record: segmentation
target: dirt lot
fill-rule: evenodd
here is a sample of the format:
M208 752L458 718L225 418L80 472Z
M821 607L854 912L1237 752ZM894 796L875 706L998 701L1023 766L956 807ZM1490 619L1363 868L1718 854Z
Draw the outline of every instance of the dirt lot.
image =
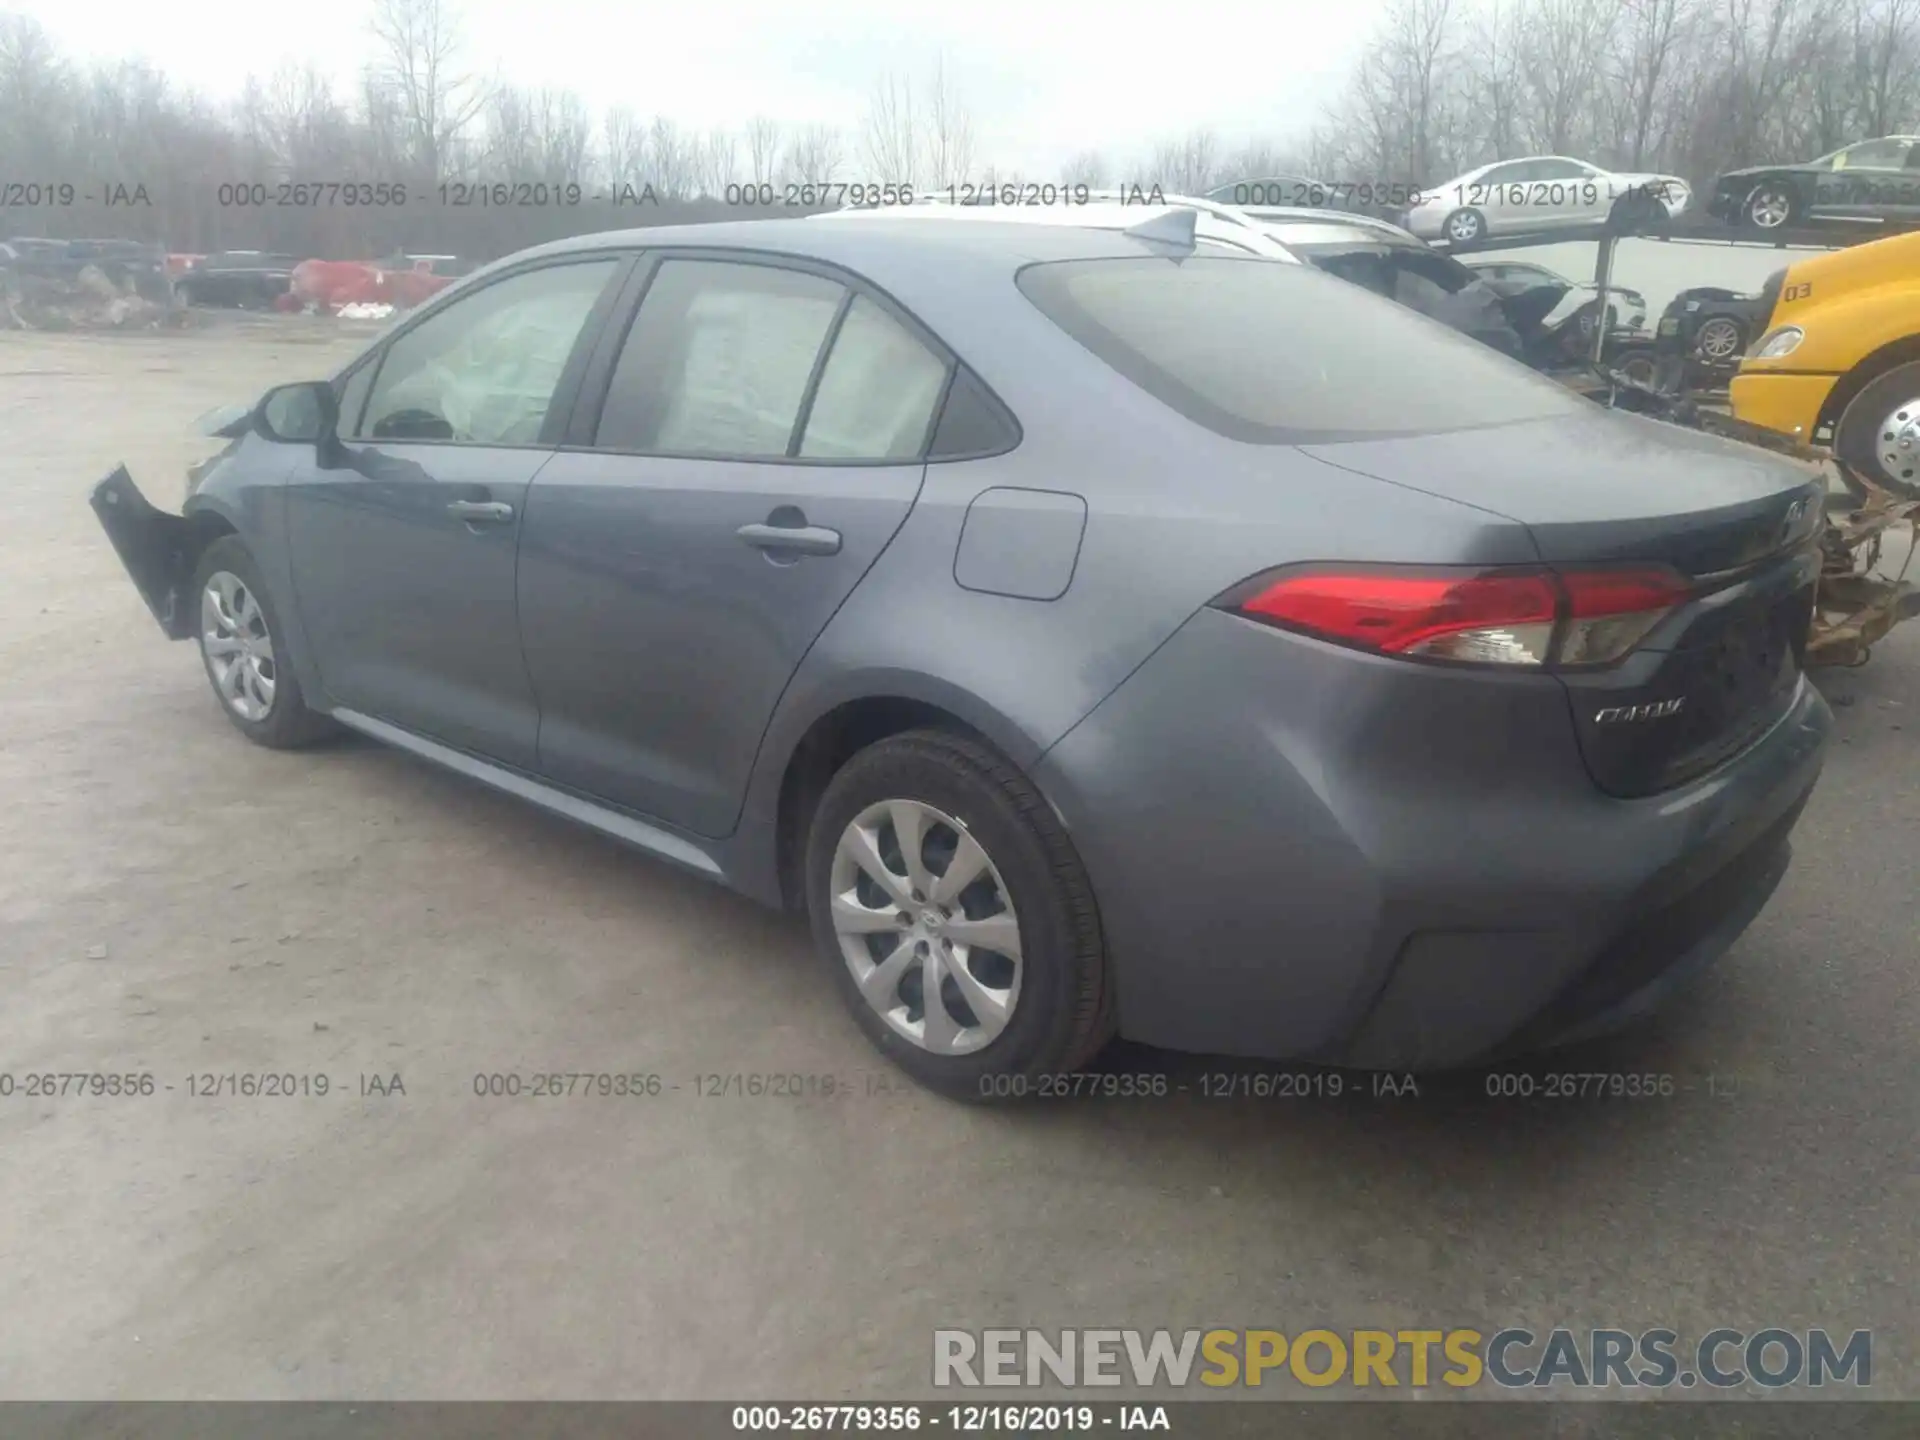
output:
M525 808L366 743L289 756L247 747L220 717L191 648L164 642L85 508L86 488L122 459L156 500L178 501L193 416L279 380L323 375L358 342L323 322L292 318L169 337L0 337L0 1075L105 1071L156 1076L152 1096L0 1100L0 1397L819 1397L928 1394L934 1326L1475 1326L1872 1327L1875 1395L1920 1397L1915 1351L1920 1080L1920 624L1827 686L1841 729L1783 890L1730 958L1684 1001L1643 1029L1552 1068L1671 1073L1675 1096L1650 1101L1496 1101L1473 1076L1397 1099L1206 1101L1196 1093L985 1112L867 1084L887 1079L815 970L800 927ZM479 1099L476 1073L651 1072L669 1088L653 1098ZM704 1097L697 1076L833 1075L852 1098ZM330 1079L326 1097L196 1097L203 1076L263 1071ZM1118 1048L1112 1067L1160 1067L1190 1086L1205 1064Z

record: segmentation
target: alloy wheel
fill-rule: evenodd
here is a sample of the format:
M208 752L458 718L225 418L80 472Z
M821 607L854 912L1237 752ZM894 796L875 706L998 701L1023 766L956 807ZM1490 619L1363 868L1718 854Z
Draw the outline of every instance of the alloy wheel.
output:
M1448 219L1446 226L1448 238L1456 242L1469 242L1479 239L1482 228L1482 221L1473 211L1460 211Z
M264 721L273 707L277 670L273 641L262 608L247 583L229 571L217 571L210 576L201 600L201 646L217 693L234 714L250 722Z
M836 846L830 871L831 919L841 952L861 995L890 1028L923 1050L940 1055L970 1054L983 1048L1004 1032L1018 1002L1023 968L1020 928L1009 893L992 859L960 820L928 804L892 798L867 807L847 825Z
M1772 187L1767 187L1755 191L1749 200L1748 214L1753 224L1762 229L1775 229L1785 224L1792 215L1792 198L1786 191Z
M1733 358L1741 349L1741 334L1738 324L1722 317L1708 320L1700 329L1696 341L1698 351L1704 358L1715 361L1723 361Z
M1876 459L1889 478L1911 485L1920 478L1920 394L1894 406L1877 428Z

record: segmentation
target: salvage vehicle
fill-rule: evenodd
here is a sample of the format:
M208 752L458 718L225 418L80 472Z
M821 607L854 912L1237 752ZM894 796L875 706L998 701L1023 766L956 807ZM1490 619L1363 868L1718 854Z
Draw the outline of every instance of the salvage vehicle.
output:
M1920 233L1891 237L1802 260L1768 278L1759 308L1767 330L1748 351L1729 389L1735 417L1803 440L1825 443L1855 472L1888 491L1907 498L1920 498Z
M1401 223L1420 238L1461 245L1477 243L1496 236L1540 233L1560 229L1581 229L1605 223L1619 201L1635 195L1651 195L1664 206L1669 216L1678 217L1691 203L1690 186L1679 176L1637 172L1616 172L1563 156L1535 156L1484 165L1442 183L1420 187L1420 199L1409 207Z
M1674 357L1684 363L1687 383L1695 385L1724 385L1763 326L1773 301L1761 294L1735 291L1723 287L1705 286L1680 290L1662 313L1656 327L1659 347L1663 355Z
M77 283L82 272L91 267L117 288L149 301L166 303L172 286L163 247L144 242L119 239L81 239L65 240L15 236L0 248L0 270L18 276L69 284Z
M1858 142L1805 163L1751 167L1723 173L1716 179L1707 211L1716 217L1752 231L1777 232L1805 223L1838 221L1901 228L1920 223L1920 136L1894 135Z
M968 223L931 216L882 225L777 219L586 235L521 252L434 298L329 380L280 386L214 427L229 440L175 515L153 509L122 468L95 487L91 505L165 634L196 642L219 708L249 741L294 748L344 725L589 826L762 901L804 911L832 982L870 1041L924 1084L965 1099L1017 1093L1087 1062L1113 1032L1167 1048L1426 1070L1559 1042L1626 1022L1727 950L1775 890L1832 718L1799 669L1818 563L1819 483L1780 458L1600 407L1420 316L1303 266L1085 227Z
M1469 259L1457 262L1486 281L1508 304L1509 314L1525 313L1514 303L1530 296L1529 309L1539 317L1521 328L1532 337L1528 359L1539 369L1552 369L1586 362L1592 355L1595 330L1601 324L1602 306L1598 287L1591 282L1571 280L1542 265L1509 260ZM1652 374L1651 336L1645 330L1647 303L1642 293L1625 287L1610 287L1605 309L1609 343L1602 356L1634 373ZM1622 361L1627 351L1646 352Z
M240 249L208 255L175 280L176 289L189 304L254 309L271 308L286 291L297 259L290 255Z

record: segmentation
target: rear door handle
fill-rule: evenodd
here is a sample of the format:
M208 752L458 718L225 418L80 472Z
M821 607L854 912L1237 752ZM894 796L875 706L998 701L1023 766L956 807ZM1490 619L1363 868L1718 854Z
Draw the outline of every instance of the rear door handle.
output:
M495 501L462 501L450 502L446 508L449 514L470 524L501 523L513 520L514 508L511 504Z
M843 542L840 532L826 527L810 526L785 526L762 523L742 525L735 533L747 544L766 551L783 551L801 555L831 556L839 553Z

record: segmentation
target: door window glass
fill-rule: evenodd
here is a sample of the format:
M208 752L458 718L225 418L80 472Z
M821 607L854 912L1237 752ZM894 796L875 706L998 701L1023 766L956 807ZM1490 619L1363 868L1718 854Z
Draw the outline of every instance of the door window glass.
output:
M500 280L454 302L392 342L376 376L359 435L371 439L437 440L488 445L535 445L566 364L594 303L619 264L610 260L553 265Z
M595 441L599 447L639 452L734 457L787 456L819 352L845 295L845 287L816 275L751 263L667 260L653 278L615 368Z
M860 295L854 299L837 334L809 414L800 454L808 457L871 460L908 460L921 454L946 377L947 364L875 302Z

